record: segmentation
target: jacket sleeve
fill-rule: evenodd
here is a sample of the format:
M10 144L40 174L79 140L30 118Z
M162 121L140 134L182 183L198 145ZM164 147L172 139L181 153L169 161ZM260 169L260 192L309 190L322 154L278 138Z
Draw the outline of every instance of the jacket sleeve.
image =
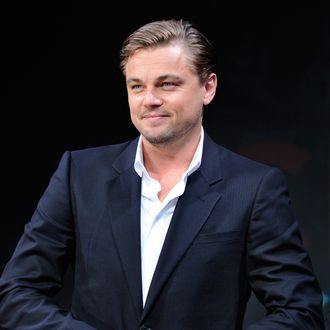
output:
M13 255L7 264L0 279L0 328L21 330L28 329L69 329L90 330L92 327L74 318L69 311L64 310L53 302L52 297L61 289L63 277L68 265L72 260L74 252L74 234L72 208L72 203L70 195L70 152L65 152L59 164L38 204L30 222L26 224L23 235L19 241Z
M317 280L313 272L312 263L303 245L298 222L293 213L285 177L279 169L272 169L264 175L259 186L252 209L248 243L247 262L249 282L257 298L266 308L266 316L248 328L249 330L274 329L299 329L309 330L324 329L324 323L322 311L322 294Z

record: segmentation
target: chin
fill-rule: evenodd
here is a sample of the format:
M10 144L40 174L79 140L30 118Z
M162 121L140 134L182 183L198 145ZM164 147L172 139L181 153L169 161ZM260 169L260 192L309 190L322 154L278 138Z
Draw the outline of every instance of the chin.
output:
M168 135L144 135L145 138L149 143L157 145L167 144L171 142L173 137Z

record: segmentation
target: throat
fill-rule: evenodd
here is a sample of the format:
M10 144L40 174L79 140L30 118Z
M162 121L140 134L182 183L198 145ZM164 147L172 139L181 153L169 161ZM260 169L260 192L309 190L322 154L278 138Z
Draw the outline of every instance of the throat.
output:
M154 175L153 173L149 173L149 175L160 183L161 189L158 193L158 199L162 202L163 202L170 192L176 185L181 179L182 175L184 171L171 171L164 175Z

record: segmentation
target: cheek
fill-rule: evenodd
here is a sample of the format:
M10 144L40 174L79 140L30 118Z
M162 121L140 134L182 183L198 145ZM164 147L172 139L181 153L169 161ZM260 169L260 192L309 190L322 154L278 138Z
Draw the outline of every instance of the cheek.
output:
M128 98L128 102L130 115L131 121L134 123L132 124L137 124L138 120L139 112L140 112L140 108L139 104L136 99L137 98Z
M128 97L128 103L130 111L131 114L136 112L138 107L136 98L132 97Z
M129 106L132 110L135 109L136 109L141 106L142 102L142 97L140 96L134 95L130 95L129 93L128 98L128 102Z
M185 114L188 116L192 115L194 113L198 113L201 111L202 111L203 106L203 102L202 98L191 96L192 97L187 97L181 100L181 105L183 109Z

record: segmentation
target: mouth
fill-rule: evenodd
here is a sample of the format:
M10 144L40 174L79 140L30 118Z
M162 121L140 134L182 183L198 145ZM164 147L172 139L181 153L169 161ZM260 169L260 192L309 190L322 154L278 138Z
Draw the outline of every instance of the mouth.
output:
M170 115L166 113L149 112L147 113L141 114L140 119L147 119L145 120L155 121L164 118L170 117Z
M169 115L163 112L162 113L158 112L149 112L147 113L142 113L141 117L144 118L162 117L166 117L169 116Z
M148 123L153 125L157 125L157 126L162 124L168 116L160 115L154 115L152 116L145 116L141 119L146 123Z

